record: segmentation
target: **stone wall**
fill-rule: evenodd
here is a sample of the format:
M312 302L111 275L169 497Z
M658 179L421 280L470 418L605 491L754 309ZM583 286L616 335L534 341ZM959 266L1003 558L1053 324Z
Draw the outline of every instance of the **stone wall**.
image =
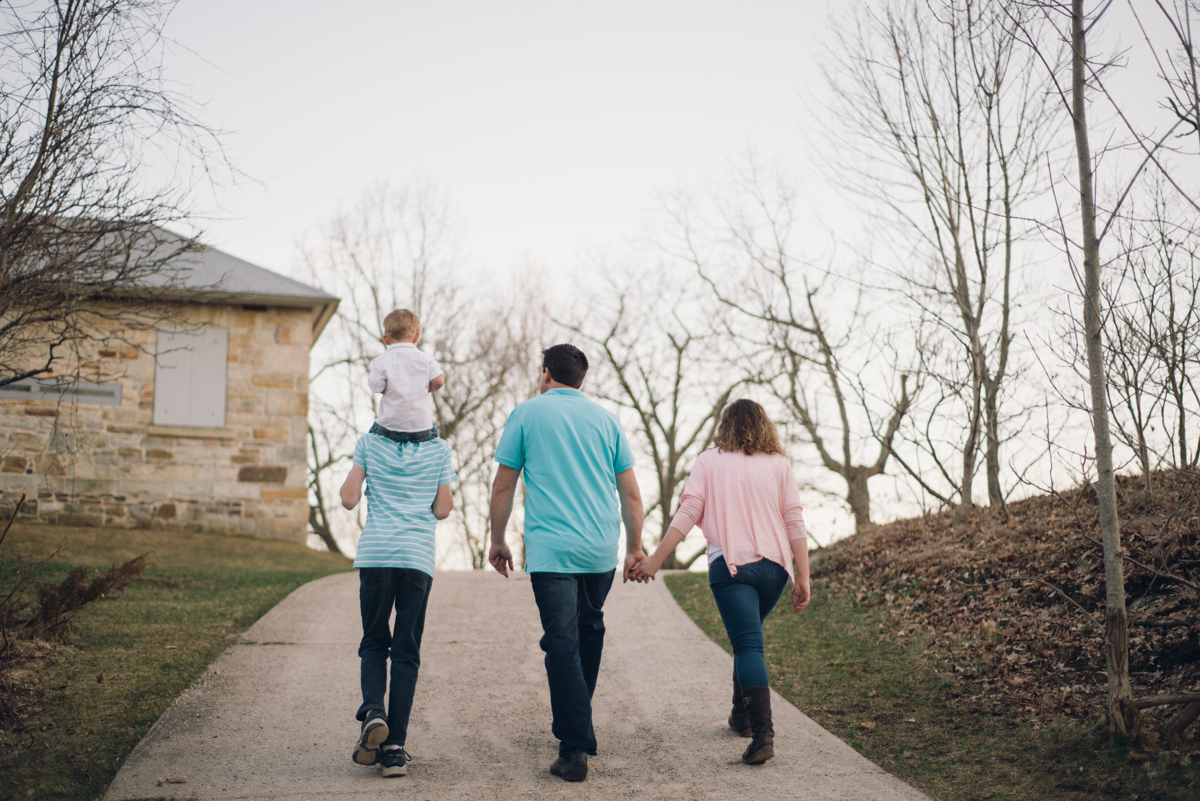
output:
M153 425L156 331L111 331L112 337L81 357L56 366L55 374L99 382L118 382L123 386L120 405L0 399L0 514L7 518L22 490L28 494L21 519L61 524L219 531L303 541L307 533L306 453L309 356L314 310L193 304L182 310L188 323L229 329L225 428L219 429Z

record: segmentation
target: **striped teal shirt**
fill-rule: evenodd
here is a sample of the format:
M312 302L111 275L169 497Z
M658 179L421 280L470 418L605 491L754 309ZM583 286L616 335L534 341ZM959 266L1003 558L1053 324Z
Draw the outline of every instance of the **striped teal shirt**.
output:
M432 507L439 485L457 481L449 444L441 438L420 442L398 443L376 434L366 434L357 441L352 462L364 468L366 475L367 518L359 542L354 567L391 567L415 569L434 576L436 551L435 543L436 521Z

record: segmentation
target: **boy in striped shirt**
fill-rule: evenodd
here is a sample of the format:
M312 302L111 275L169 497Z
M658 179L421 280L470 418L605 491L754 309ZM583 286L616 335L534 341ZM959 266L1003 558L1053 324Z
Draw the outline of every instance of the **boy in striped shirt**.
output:
M364 633L358 650L363 701L355 716L363 724L351 759L360 765L381 764L383 777L405 775L410 758L404 747L420 661L420 646L428 600L435 569L435 522L448 517L454 505L450 484L457 480L448 443L443 438L398 442L372 432L359 438L353 456L353 465L340 492L343 507L353 509L359 502L366 483L367 517L359 541L355 564L360 576L360 609ZM388 627L392 607L397 611L394 628ZM391 683L388 689L389 653Z

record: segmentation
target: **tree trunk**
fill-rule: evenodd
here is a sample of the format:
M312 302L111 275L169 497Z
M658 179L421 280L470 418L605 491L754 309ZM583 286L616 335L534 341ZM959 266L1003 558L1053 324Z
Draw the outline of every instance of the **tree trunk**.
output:
M1072 111L1079 177L1085 278L1084 318L1097 469L1097 495L1105 569L1106 597L1105 651L1108 674L1108 726L1111 734L1136 737L1140 734L1140 717L1133 699L1128 667L1128 636L1123 569L1108 414L1106 383L1101 336L1099 260L1090 152L1086 119L1085 84L1085 44L1083 0L1072 0Z
M977 451L978 415L976 417L973 429L963 450L961 483L959 489L960 501L955 514L955 522L961 523L968 518L973 507L972 489Z
M330 552L341 555L345 555L342 551L336 540L333 536L324 512L324 508L320 509L316 506L310 504L309 524L312 529L322 540Z
M993 507L1000 508L1004 506L1004 497L1000 482L1000 474L998 402L999 387L997 382L991 381L985 383L985 464L989 504Z
M869 467L847 467L847 473L844 477L847 483L847 500L855 521L855 533L860 533L872 526L870 518L870 498L868 485Z

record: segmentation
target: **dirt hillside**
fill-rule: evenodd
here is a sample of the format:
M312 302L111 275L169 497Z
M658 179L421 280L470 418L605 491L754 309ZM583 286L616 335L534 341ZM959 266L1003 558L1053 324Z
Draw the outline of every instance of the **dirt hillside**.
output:
M964 524L954 524L952 512L895 522L849 538L819 553L815 574L867 605L881 605L893 618L900 636L923 636L938 670L957 675L963 701L984 710L1016 709L1036 727L1056 716L1096 720L1102 713L1106 684L1102 643L1105 589L1094 490L1085 487L1010 503L1006 510L978 509ZM1141 477L1120 477L1118 491L1130 625L1130 660L1135 697L1200 692L1200 473L1154 473L1149 491ZM1186 707L1166 704L1142 710L1148 746L1169 745L1181 751L1200 752L1196 723L1190 726L1181 743L1160 743L1159 732L1165 721Z

